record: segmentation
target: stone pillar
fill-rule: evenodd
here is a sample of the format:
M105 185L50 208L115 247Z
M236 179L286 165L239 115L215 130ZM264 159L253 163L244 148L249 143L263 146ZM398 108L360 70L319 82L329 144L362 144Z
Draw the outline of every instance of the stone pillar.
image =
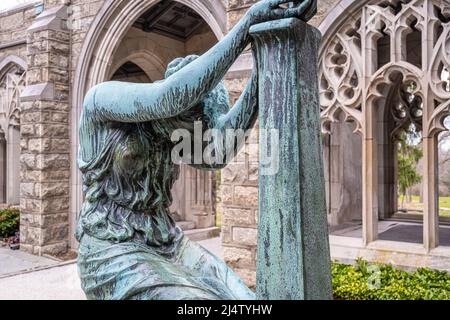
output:
M69 174L69 70L70 48L70 34L66 27L67 15L67 6L55 6L41 13L27 31L28 68L27 77L27 86L21 94L21 144L22 150L21 159L21 249L38 255L47 254L58 254L66 251L68 247Z
M260 164L265 162L264 155L274 153L277 146L279 151L279 171L267 172L260 167L259 184L259 210L257 264L257 299L331 299L331 273L323 166L320 129L320 111L317 72L317 58L320 36L318 30L297 19L285 19L252 26L250 33L254 39L258 59L259 89ZM263 135L272 129L278 130L279 143L264 142Z
M368 94L367 90L363 90L362 95L362 117L363 121L362 128L362 134L363 138L362 145L362 197L363 201L362 206L362 232L363 244L366 246L371 242L376 240L378 236L378 155L377 129L377 110L380 110L376 105L377 99ZM378 70L377 52L377 41L375 36L370 37L362 37L362 42L361 47L366 49L362 51L362 74L364 75L360 80L360 84L361 88L366 88L370 84L372 75ZM361 19L361 25L366 27L366 14L363 13Z
M180 166L180 174L179 178L175 183L172 190L173 201L170 210L174 215L175 221L185 221L192 222L197 229L209 228L215 226L215 204L213 199L214 185L214 181L213 177L214 173L196 169L186 165Z
M423 138L423 150L424 154L423 173L424 207L423 218L423 241L424 247L428 250L435 248L439 245L439 216L438 193L438 151L436 137L434 136Z
M0 128L0 204L6 203L6 141L4 135L4 134Z
M212 198L213 192L213 182L214 180L212 176L215 173L198 170L194 168L188 167L186 173L186 220L193 221L198 229L211 227L215 226L214 202Z
M377 180L378 182L377 149L376 141L372 136L372 138L365 136L363 140L363 161L362 159L363 169L362 187L363 191L362 220L363 231L362 229L363 244L367 245L371 242L375 241L378 237L378 202L377 191L378 187Z
M361 191L362 181L362 146L360 134L353 133L350 123L346 122L342 113L339 122L331 123L331 133L327 148L329 152L326 156L327 160L323 163L328 167L325 172L329 169L328 176L328 189L329 213L328 220L330 226L337 226L352 221L360 221L362 209L362 195Z
M234 159L222 170L221 179L220 191L222 215L222 226L221 231L224 259L245 282L251 288L256 288L256 256L258 208L258 130L253 129L246 143Z

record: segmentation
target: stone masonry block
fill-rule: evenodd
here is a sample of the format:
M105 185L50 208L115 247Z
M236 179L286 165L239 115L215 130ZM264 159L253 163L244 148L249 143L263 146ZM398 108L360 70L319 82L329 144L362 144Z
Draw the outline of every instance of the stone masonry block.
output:
M234 205L238 205L246 207L257 207L258 205L258 189L257 187L249 186L235 186L234 189Z
M53 197L68 196L69 194L69 186L67 182L44 182L40 183L36 183L35 186L35 191L37 195L40 199L50 198Z
M252 246L252 247L256 246L257 240L257 229L253 228L245 227L233 227L232 232L232 238L234 243L243 245Z
M67 239L68 239L69 226L66 222L61 224L57 224L51 225L45 228L40 229L42 233L42 240L41 244L49 244L53 242L63 241Z
M41 255L49 255L54 256L67 252L68 245L68 241L61 241L59 242L45 245L39 248L40 254Z
M254 215L252 210L250 209L227 208L225 211L223 211L222 223L229 225L238 226L254 226L255 221L254 220Z
M36 130L36 135L42 137L68 138L69 136L69 128L67 124L38 124L35 126Z
M222 181L225 183L244 183L246 180L248 176L246 165L244 164L243 164L232 163L227 165L223 170L222 168Z
M36 157L36 168L39 170L54 170L67 169L69 168L70 160L69 154L38 154Z
M239 248L224 246L223 250L224 254L224 259L227 264L234 268L239 267L247 267L254 268L254 254L252 249Z

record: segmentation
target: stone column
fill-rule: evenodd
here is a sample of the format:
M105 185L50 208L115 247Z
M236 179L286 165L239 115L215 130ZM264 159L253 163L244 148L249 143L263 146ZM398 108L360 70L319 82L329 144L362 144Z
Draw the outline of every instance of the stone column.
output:
M424 172L423 179L424 201L423 224L423 241L424 247L428 250L436 248L439 244L439 216L438 193L438 149L435 135L430 137L423 137L423 144L424 159L423 168Z
M214 180L213 178L214 172L208 172L195 169L186 165L180 166L180 174L179 178L174 185L172 189L173 202L170 208L171 212L176 214L177 221L188 221L194 224L196 229L210 228L215 226L215 217L213 193L213 187Z
M362 190L363 194L362 215L362 223L363 231L362 229L363 244L366 245L378 239L378 192L377 194L378 187L377 142L373 137L368 136L366 129L366 133L364 136L362 150L363 148L363 157L362 161L363 165ZM369 119L366 115L365 120L366 125L370 121L371 117ZM368 114L372 111L368 110Z
M378 109L375 105L376 99L368 94L367 90L363 90L362 95L362 111L363 115L362 136L363 138L362 145L362 235L364 247L378 238L378 151L376 110ZM362 53L363 72L364 77L360 79L360 84L361 88L366 88L370 83L372 75L378 70L377 51L377 39L372 33L371 36L365 36L361 38L362 43L361 47L365 48ZM367 26L365 10L361 18L361 26ZM364 33L371 32L364 29Z
M0 128L0 204L6 203L6 140L4 136L4 134Z
M215 226L214 203L212 198L213 192L213 181L212 172L203 171L192 168L188 168L186 174L186 219L193 221L198 229L211 227Z
M47 254L57 254L67 251L68 245L69 177L69 145L69 71L70 49L70 34L66 27L67 15L67 6L57 6L44 11L27 31L28 66L27 79L27 86L21 94L21 144L22 150L21 159L21 249L38 255Z
M314 28L297 19L284 19L253 26L250 31L254 39L258 60L259 84L259 113L260 139L266 133L270 136L270 129L277 129L279 136L278 143L260 141L259 209L257 263L257 299L331 299L331 278L325 191L320 130L320 111L317 72L317 57L321 34ZM267 161L262 156L275 152L279 150L279 170L271 172L262 169L261 164Z

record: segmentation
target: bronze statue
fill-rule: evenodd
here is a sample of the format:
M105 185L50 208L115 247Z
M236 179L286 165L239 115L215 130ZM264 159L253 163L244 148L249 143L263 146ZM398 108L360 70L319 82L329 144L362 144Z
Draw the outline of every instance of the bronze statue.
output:
M93 88L86 94L79 132L80 136L79 166L83 176L84 191L86 195L79 219L76 235L80 243L78 261L78 266L83 289L89 299L254 299L254 294L225 263L197 244L186 238L171 217L168 209L172 200L170 191L178 175L178 165L171 161L171 151L175 144L170 139L173 131L180 128L192 131L195 121L201 121L205 130L212 128L222 131L229 129L247 129L252 127L257 117L257 75L255 71L242 95L233 108L229 107L228 93L221 81L228 69L250 42L249 28L258 23L285 18L295 17L306 21L316 13L316 1L308 0L291 2L289 6L281 6L289 2L285 0L262 0L251 7L241 20L224 39L203 55L178 58L169 64L164 80L150 84L140 84L117 82L105 82ZM222 168L223 164L199 164L195 167L206 169ZM238 149L242 141L237 141L233 148Z

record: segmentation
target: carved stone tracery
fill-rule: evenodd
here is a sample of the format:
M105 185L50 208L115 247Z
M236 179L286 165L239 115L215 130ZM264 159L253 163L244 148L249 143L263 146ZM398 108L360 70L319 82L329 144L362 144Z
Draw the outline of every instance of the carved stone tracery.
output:
M364 122L364 109L373 107L377 99L386 99L390 89L397 86L397 92L389 97L399 100L397 104L391 102L391 106L399 106L401 110L390 110L395 120L402 128L406 125L404 120L424 128L424 135L430 135L445 129L442 124L443 118L450 113L450 2L446 0L375 0L369 1L358 9L355 14L342 20L341 25L336 32L324 39L321 52L320 67L320 88L323 132L329 133L329 123L337 121L336 115L340 112L344 112L346 121L356 122L355 132L360 132ZM412 82L416 83L414 105L420 99L419 109L423 106L423 111L418 113L417 107L411 106L402 87ZM389 78L394 70L402 76L403 86ZM399 119L402 110L410 115L404 119ZM420 124L424 114L428 123Z
M0 168L0 203L15 204L19 204L20 186L20 168L19 164L20 152L20 105L20 95L25 85L25 76L24 63L20 58L13 56L8 56L0 61Z
M25 72L21 67L11 63L4 71L0 73L0 128L5 132L7 132L9 127L19 127L20 123L20 94L25 85ZM6 134L6 139L8 139Z
M322 130L329 133L329 126L330 122L336 121L339 110L343 111L347 120L351 120L355 121L357 125L356 130L360 131L362 122L361 109L361 105L362 89L360 85L360 81L362 74L361 64L362 60L361 53L360 19L348 23L344 25L334 39L332 39L327 48L323 53L319 69L320 89L320 97L322 112Z

